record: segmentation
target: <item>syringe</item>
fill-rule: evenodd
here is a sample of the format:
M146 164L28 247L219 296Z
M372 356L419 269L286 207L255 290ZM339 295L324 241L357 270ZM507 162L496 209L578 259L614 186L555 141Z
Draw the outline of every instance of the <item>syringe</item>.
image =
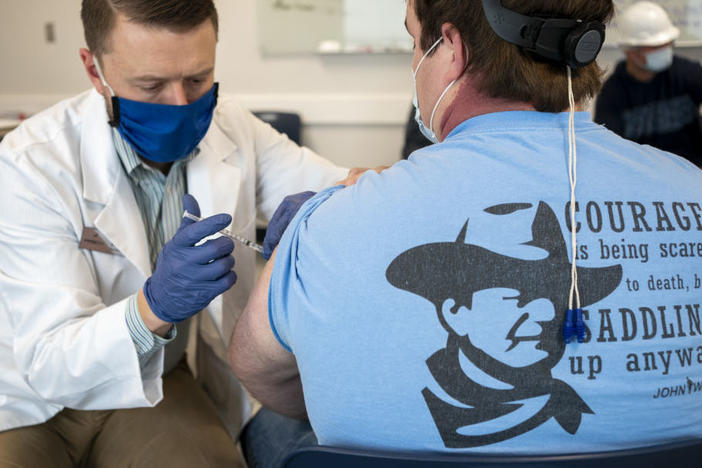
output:
M259 244L234 233L228 229L224 229L219 231L220 234L238 242L242 244L246 247L250 248L259 253L263 253L263 247ZM197 222L203 219L190 213L186 210L183 215L183 218L189 219Z

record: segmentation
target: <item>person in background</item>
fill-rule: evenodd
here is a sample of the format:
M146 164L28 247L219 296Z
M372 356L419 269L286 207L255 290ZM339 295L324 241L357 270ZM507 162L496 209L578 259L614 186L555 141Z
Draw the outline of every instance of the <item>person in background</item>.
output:
M674 26L665 10L658 4L646 0L633 4L621 13L618 22L621 36L620 45L626 56L606 82L597 100L594 120L623 137L642 144L649 144L660 149L680 155L702 167L702 133L699 110L702 99L702 65L674 54L674 44L679 35L679 29Z
M416 46L413 60L421 131L437 142L379 174L364 174L353 187L327 189L308 200L291 220L235 328L229 354L230 363L242 382L265 407L249 424L242 438L250 466L277 466L297 445L310 444L395 452L527 454L583 453L632 448L699 437L702 430L702 392L681 395L682 389L702 388L702 367L693 364L701 343L700 316L702 257L698 256L702 219L702 171L679 156L626 140L592 121L590 113L578 111L601 87L601 68L593 62L604 39L604 25L614 12L613 0L481 0L467 8L465 0L407 0L406 24ZM543 35L544 17L553 22L549 34Z
M82 0L82 17L88 48L79 52L92 89L26 120L0 143L0 465L28 467L116 466L151 467L239 466L240 460L234 441L248 412L244 391L223 360L234 323L244 306L254 281L255 252L222 237L201 242L226 227L252 240L257 210L268 219L286 194L329 187L348 173L273 130L219 90L214 80L218 19L213 0ZM197 350L199 387L184 357L191 317L200 314ZM197 222L182 219L184 210L207 219Z

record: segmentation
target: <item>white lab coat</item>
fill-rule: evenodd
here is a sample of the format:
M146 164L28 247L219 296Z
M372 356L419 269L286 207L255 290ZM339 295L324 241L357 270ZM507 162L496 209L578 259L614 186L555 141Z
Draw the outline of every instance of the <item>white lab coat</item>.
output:
M103 98L93 89L29 119L0 143L0 431L44 422L65 407L89 410L154 406L162 397L163 349L141 370L125 319L126 298L139 290L151 272L144 226L127 176L114 149ZM305 190L318 190L344 177L347 171L296 145L235 103L230 97L221 96L209 131L200 145L201 153L187 167L188 191L198 199L203 216L226 212L233 216L233 231L254 239L257 208L268 218L285 195ZM234 436L245 419L247 404L242 389L223 360L233 326L248 297L254 281L254 252L237 244L234 252L238 281L232 289L213 301L200 316L198 374ZM80 249L79 242L84 227L95 227L122 255L114 255Z

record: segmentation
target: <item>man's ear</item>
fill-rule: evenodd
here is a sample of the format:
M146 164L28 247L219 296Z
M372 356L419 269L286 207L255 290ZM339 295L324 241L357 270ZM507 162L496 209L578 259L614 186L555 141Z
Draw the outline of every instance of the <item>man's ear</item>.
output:
M106 95L106 90L97 72L95 65L94 60L96 60L95 56L89 50L85 48L81 48L79 51L79 55L82 62L87 75L97 92L103 95Z
M468 56L467 47L464 42L459 30L451 23L444 23L442 26L442 35L444 42L451 50L451 65L448 78L451 81L459 79L463 74L467 67L468 61Z

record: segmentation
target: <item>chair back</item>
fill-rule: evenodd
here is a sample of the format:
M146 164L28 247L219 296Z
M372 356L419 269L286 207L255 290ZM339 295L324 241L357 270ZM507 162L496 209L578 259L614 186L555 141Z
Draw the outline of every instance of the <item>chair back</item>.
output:
M296 113L272 111L256 111L252 113L262 120L268 123L279 132L285 134L293 141L299 145L301 144L301 119L300 115Z
M475 454L447 455L418 455L352 450L321 446L307 447L299 450L291 455L284 464L284 468L453 468L623 468L702 468L702 439L695 441L619 451L568 455L528 456L499 456Z

